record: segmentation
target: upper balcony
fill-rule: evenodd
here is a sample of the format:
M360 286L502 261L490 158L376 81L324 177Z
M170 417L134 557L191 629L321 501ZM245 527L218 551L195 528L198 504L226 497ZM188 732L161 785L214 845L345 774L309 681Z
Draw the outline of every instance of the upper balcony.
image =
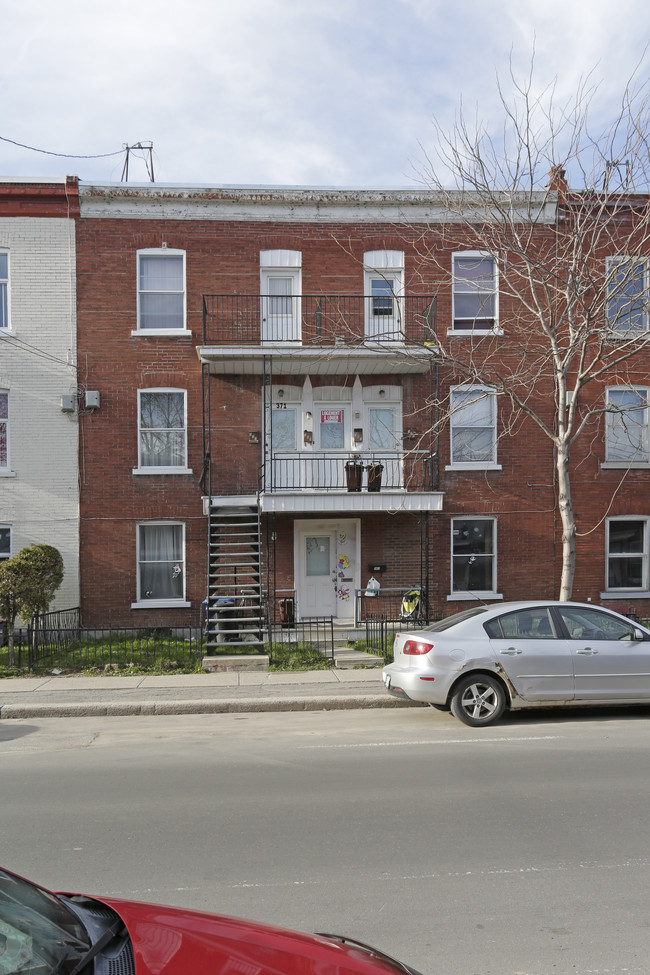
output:
M211 372L224 375L260 375L271 370L276 375L422 373L427 371L436 345L435 330L436 298L430 295L396 295L388 291L370 296L349 295L203 295L203 341L197 352L201 361L208 364Z

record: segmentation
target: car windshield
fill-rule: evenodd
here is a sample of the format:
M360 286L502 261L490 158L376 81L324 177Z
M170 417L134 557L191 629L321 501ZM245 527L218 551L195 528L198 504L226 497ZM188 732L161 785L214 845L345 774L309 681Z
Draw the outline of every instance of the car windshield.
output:
M0 868L0 975L11 975L17 973L32 975L49 975L55 971L58 975L65 975L73 969L77 961L89 948L91 943L85 930L76 917L51 893Z
M432 631L437 632L445 630L449 628L487 611L490 608L486 606L480 606L466 610L432 623L426 627L427 632Z

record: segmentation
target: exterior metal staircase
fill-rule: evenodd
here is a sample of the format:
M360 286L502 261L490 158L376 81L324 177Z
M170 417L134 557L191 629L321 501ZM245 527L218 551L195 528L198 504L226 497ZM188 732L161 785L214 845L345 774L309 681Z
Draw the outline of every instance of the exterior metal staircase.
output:
M262 588L260 515L257 507L250 506L232 507L218 508L210 512L210 551L206 649L208 655L245 645L260 650L266 639L266 619Z

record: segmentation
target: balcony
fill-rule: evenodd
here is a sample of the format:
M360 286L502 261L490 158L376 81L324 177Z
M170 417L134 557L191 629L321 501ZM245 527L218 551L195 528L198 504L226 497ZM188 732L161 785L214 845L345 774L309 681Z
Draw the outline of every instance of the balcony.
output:
M278 296L274 295L203 295L203 338L198 357L216 374L262 374L271 356L273 372L284 375L400 372L405 373L427 372L435 346L435 297L425 295L394 296L322 295Z
M434 457L426 450L397 451L381 450L350 453L346 451L273 451L259 472L259 498L262 511L302 513L320 512L407 511L438 511L442 509L442 494L435 484ZM241 495L220 495L212 497L212 503L218 506L243 503ZM250 493L245 503L255 504L256 495Z

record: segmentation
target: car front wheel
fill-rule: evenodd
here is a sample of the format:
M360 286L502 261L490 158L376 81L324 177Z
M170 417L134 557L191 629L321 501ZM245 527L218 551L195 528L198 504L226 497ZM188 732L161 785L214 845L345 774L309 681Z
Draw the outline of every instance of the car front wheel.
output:
M472 727L479 727L486 726L498 720L503 713L506 703L505 693L499 681L487 675L468 676L458 684L454 691L450 701L450 708L453 715L466 724Z

